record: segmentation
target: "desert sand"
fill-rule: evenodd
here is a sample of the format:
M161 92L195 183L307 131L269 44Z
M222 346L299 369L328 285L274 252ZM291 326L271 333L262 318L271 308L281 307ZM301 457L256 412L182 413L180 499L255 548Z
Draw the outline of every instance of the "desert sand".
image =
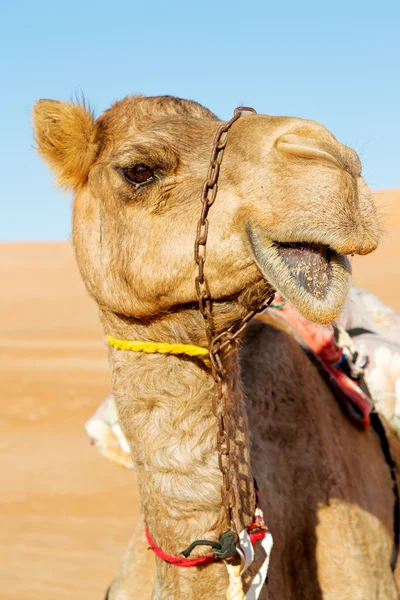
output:
M140 523L140 507L133 473L116 466L100 456L89 444L83 425L107 394L110 385L105 346L94 304L86 293L80 279L69 243L60 243L24 243L0 245L0 273L2 284L0 319L1 387L1 450L0 575L2 600L101 600L115 572L124 549L132 532ZM400 190L376 193L387 232L379 249L373 254L353 260L354 283L376 294L400 312Z

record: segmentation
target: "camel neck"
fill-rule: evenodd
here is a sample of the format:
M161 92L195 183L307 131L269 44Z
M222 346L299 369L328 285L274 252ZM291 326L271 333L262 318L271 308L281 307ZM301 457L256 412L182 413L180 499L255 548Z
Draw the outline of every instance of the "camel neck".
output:
M116 399L121 427L130 445L136 471L144 518L155 542L167 553L177 555L196 539L218 540L227 527L220 494L222 478L218 465L216 446L217 423L212 411L212 398L214 391L214 382L210 371L200 359L170 355L137 353L109 347L113 393ZM235 349L228 359L229 379L228 411L226 426L231 438L232 484L236 492L235 519L239 530L252 523L254 508L254 491L251 471L248 426L240 384L238 353ZM172 571L157 559L160 581L167 581ZM192 578L179 572L193 570L173 567L174 577ZM195 554L208 554L209 549L201 547ZM201 585L195 577L193 585Z

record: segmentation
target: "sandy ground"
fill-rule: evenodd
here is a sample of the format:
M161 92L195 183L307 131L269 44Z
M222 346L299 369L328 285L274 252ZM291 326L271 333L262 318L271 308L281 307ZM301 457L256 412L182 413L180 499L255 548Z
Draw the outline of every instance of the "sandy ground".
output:
M93 413L108 391L109 379L105 348L94 304L86 295L74 262L71 248L67 243L27 244L0 245L0 274L2 285L0 320L1 385L0 492L0 599L5 600L101 600L114 574L130 535L140 519L138 496L133 475L104 459L89 444L82 424ZM400 190L376 194L385 215L387 234L379 250L371 256L354 259L354 278L356 284L378 294L400 312Z
M82 426L108 392L109 380L106 352L94 304L87 296L79 277L69 244L6 244L0 247L0 268L2 285L0 342L1 362L1 447L0 596L1 600L100 600L112 578L139 515L139 502L132 474L102 458L90 444Z

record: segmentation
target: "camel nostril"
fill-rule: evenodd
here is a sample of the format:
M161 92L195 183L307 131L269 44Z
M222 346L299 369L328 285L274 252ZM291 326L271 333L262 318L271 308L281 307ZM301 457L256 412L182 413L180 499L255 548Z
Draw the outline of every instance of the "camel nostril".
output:
M276 143L276 148L280 151L294 155L300 158L313 159L322 159L331 163L340 168L343 168L337 152L332 144L315 139L294 134L283 134L278 139Z

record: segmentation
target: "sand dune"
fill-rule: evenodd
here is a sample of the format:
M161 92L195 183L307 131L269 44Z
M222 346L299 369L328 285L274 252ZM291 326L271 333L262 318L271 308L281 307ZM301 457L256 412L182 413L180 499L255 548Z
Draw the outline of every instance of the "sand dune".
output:
M87 296L80 281L69 243L50 244L8 244L0 246L0 275L2 280L0 345L1 363L1 418L2 422L1 453L0 579L2 600L100 600L116 569L124 548L139 518L139 501L132 474L117 467L102 458L89 445L82 425L108 392L109 380L105 348L94 304ZM371 256L354 259L354 279L356 284L375 292L400 312L400 190L376 194L386 216L387 235L378 251Z
M367 256L353 258L353 279L354 285L365 288L381 297L383 301L400 312L400 190L395 190L376 193L375 195L382 223L383 233L380 245L376 251Z

